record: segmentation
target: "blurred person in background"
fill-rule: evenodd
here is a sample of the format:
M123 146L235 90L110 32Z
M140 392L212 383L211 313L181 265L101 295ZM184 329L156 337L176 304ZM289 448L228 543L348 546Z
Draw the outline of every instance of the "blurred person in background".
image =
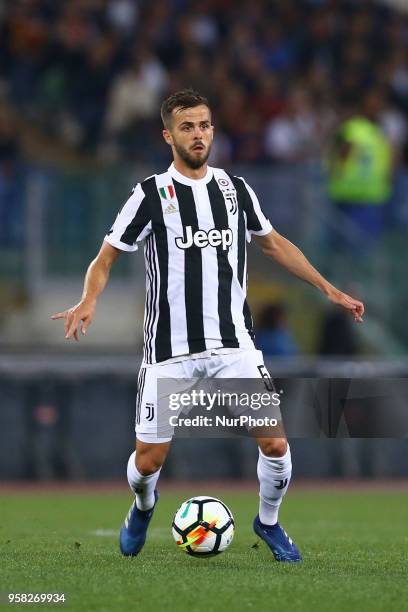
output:
M137 25L140 11L138 0L108 0L106 9L107 19L111 26L127 39L131 38Z
M298 355L299 351L296 341L289 327L285 306L280 303L266 305L261 309L256 334L256 342L257 348L263 352L267 357L279 356L290 357Z
M266 123L278 116L284 111L285 103L280 81L278 76L274 73L269 73L262 77L257 84L254 96L254 109L261 119Z
M77 69L70 88L67 94L69 102L71 116L76 120L81 129L82 135L80 144L83 149L95 151L101 138L109 93L115 70L115 60L116 46L114 37L108 34L104 34L97 37L93 45L88 48L81 64Z
M22 189L23 169L21 154L20 137L18 124L15 113L7 102L0 100L0 245L4 247L22 247L24 236L23 197Z
M265 151L272 161L283 163L296 163L319 158L324 138L322 132L317 112L310 95L304 87L298 87L292 89L283 112L273 119L266 128L265 139Z
M160 99L168 84L168 74L149 46L135 46L132 51L131 60L129 64L113 81L107 105L103 145L100 150L105 153L108 151L111 158L127 156L134 156L138 151L142 152L141 145L150 139L150 126L158 111Z
M349 322L348 318L344 316L341 310L336 308L330 308L325 311L322 322L321 331L317 353L323 356L346 356L351 357L358 355L358 344L355 332Z
M381 90L371 89L365 93L360 107L354 108L350 106L344 108L345 115L335 134L328 160L328 190L331 201L348 222L347 231L345 235L348 246L360 252L366 251L375 246L383 235L386 209L392 194L393 168L393 155L391 143L381 124L381 113L384 107L384 95Z
M83 476L83 470L80 459L72 442L71 422L72 386L56 379L52 380L45 379L40 382L30 382L26 385L25 392L26 432L27 438L26 445L27 451L26 466L26 476L33 477L39 480L47 481L55 479L73 479L80 480Z
M167 85L167 74L160 62L147 46L134 48L129 66L115 78L111 90L107 115L107 130L114 133L124 131L136 122L142 119L149 119L157 114L161 97Z

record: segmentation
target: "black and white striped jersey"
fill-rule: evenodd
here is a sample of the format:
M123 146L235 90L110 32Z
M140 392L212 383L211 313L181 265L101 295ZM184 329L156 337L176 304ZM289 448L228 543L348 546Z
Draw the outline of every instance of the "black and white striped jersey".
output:
M246 242L251 240L251 234L265 235L273 229L262 211L255 193L243 179L229 175L225 170L208 167L205 178L194 180L180 174L172 164L166 172L152 176L137 185L117 217L105 240L118 249L133 252L143 240L146 269L146 297L144 321L144 362L151 365L171 358L217 348L253 348L252 319L246 299L247 285L247 271Z

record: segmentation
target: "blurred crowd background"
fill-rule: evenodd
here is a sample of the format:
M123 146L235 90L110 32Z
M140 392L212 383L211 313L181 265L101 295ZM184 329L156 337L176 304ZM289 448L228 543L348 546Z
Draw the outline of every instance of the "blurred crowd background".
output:
M2 100L2 122L9 125L9 138L15 142L1 156L16 156L20 139L25 135L34 149L53 144L78 153L86 152L101 160L121 158L142 162L165 163L169 156L158 129L158 113L162 99L170 92L190 85L209 97L214 111L218 137L215 157L221 163L246 162L268 164L281 161L289 163L320 157L329 143L336 125L346 113L363 111L371 95L371 111L392 146L396 164L406 162L408 90L407 21L404 16L378 3L340 0L253 0L148 1L140 0L72 0L66 3L47 0L17 0L0 4L0 72Z
M118 394L128 420L133 374L140 356L145 281L142 256L123 256L115 268L90 333L80 348L65 344L61 327L48 317L78 301L84 273L132 186L144 177L164 170L171 160L162 138L159 111L162 99L177 89L193 87L209 98L217 131L210 161L244 177L254 187L272 224L301 248L314 264L335 284L367 303L366 322L358 327L340 311L332 309L318 293L278 270L251 247L250 264L250 301L255 317L258 342L273 369L284 375L325 376L327 360L335 360L329 375L406 375L408 345L406 252L408 221L408 7L401 1L350 0L0 0L0 329L3 432L13 432L21 442L29 432L54 431L52 442L71 452L61 424L70 422L66 398L88 379L97 406L109 396L99 377L119 376L124 388ZM10 474L28 474L27 469L14 463L4 444ZM40 436L36 451L42 458L44 445ZM79 355L90 355L84 364L77 361ZM335 473L341 463L332 457Z

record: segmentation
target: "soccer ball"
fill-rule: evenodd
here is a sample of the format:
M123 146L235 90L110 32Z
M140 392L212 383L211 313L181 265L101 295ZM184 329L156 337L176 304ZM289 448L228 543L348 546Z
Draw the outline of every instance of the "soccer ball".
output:
M231 544L234 533L234 521L231 511L221 500L206 496L198 496L187 500L180 507L175 514L172 525L173 536L179 549L193 556L201 557L215 555L221 553Z

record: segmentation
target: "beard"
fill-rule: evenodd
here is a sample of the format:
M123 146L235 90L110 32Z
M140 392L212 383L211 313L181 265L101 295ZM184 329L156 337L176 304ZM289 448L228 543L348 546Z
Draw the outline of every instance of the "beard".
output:
M178 154L189 168L193 170L196 170L202 167L207 161L210 154L211 149L211 145L205 150L201 152L199 156L194 155L190 153L187 149L183 147L178 143L174 142L174 147Z

